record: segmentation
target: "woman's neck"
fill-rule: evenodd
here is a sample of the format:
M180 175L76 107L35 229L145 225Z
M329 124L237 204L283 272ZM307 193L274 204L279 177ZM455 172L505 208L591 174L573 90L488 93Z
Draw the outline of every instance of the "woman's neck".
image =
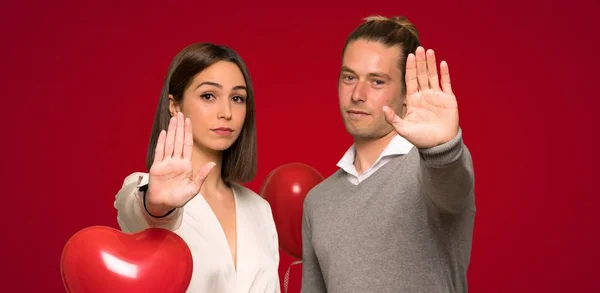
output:
M192 151L192 167L195 175L203 166L210 162L214 162L216 164L210 172L208 176L202 185L200 190L201 194L205 195L220 194L220 192L215 191L222 190L228 186L224 181L221 176L222 166L222 152L203 149L196 147L194 147Z

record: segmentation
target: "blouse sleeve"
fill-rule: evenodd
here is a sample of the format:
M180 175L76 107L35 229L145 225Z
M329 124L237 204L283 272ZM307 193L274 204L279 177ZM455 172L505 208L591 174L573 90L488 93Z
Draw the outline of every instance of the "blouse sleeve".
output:
M164 228L172 231L178 229L181 224L182 216L182 209L177 209L166 217L158 218L149 215L144 208L141 193L137 188L148 183L148 173L135 172L125 178L122 187L115 196L114 206L117 211L117 220L120 228L123 232L134 233L153 227Z
M268 219L267 222L268 222L269 232L271 239L272 246L271 246L273 261L277 269L279 268L280 258L279 250L278 235L275 224L274 219L271 208L269 203L265 201L266 203ZM281 293L281 285L280 283L279 274L275 274L274 278L276 278L275 283L275 293Z

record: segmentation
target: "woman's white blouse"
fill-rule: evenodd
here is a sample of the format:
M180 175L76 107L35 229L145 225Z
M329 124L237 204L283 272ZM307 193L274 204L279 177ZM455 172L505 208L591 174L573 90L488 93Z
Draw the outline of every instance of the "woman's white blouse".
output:
M126 178L121 189L117 194L114 205L118 212L117 219L122 232L134 233L150 227L157 227L169 229L182 237L191 250L194 264L191 282L186 292L211 293L280 293L278 269L279 261L278 238L270 206L267 201L251 190L243 186L232 184L236 206L237 248L237 272L234 265L226 237L217 218L202 195L197 195L182 208L177 210L165 218L153 218L144 211L138 187L148 183L148 173L133 173Z

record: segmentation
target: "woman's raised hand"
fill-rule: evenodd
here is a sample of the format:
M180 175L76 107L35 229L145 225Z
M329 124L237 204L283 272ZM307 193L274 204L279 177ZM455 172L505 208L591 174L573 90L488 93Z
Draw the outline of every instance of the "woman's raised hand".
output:
M177 115L171 118L169 124L167 131L163 130L159 136L155 151L154 161L149 172L149 183L146 198L146 207L151 214L157 216L164 215L174 208L178 208L182 207L195 196L198 194L203 183L215 165L214 161L206 164L194 174L191 160L193 144L192 126L189 118L185 118L180 111Z

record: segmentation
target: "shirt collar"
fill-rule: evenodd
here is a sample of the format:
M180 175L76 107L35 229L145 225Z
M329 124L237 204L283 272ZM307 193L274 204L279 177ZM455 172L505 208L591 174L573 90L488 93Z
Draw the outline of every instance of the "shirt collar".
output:
M387 156L402 155L408 154L409 151L413 148L412 144L400 135L395 135L383 151L378 158L372 165L372 166L376 165L378 161ZM355 152L356 152L354 143L346 152L340 160L338 161L337 166L347 172L352 174L356 173L354 166Z

